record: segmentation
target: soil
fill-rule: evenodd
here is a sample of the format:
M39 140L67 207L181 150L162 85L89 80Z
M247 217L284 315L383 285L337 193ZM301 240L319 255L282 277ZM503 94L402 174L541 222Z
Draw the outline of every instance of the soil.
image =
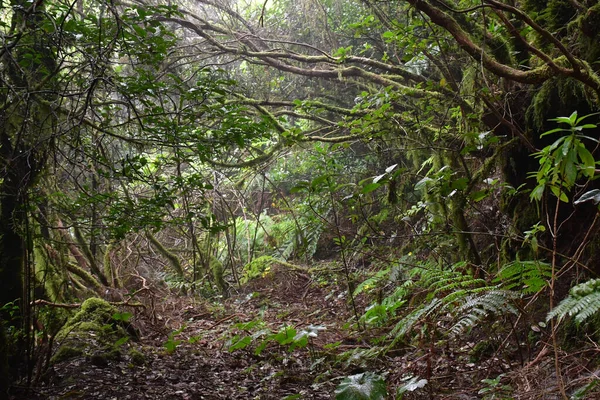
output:
M304 272L275 267L267 276L253 280L227 300L210 301L187 295L176 295L165 289L153 288L144 293L145 308L133 308L132 326L140 337L120 344L117 357L106 357L92 348L80 355L55 363L39 381L26 390L24 385L14 388L12 399L52 400L77 399L331 399L343 377L369 371L384 375L390 394L411 382L415 383L426 377L427 385L413 385L402 399L558 399L551 352L538 350L524 361L510 355L510 350L501 352L484 348L476 361L472 359L476 345L472 337L459 341L430 344L417 340L373 357L369 353L377 349L379 338L390 329L358 331L344 286L336 283L334 278L324 279ZM286 327L314 332L307 345L291 349L289 342L281 345L275 340L269 341L263 351L255 351L267 334L263 330L278 332ZM594 373L585 366L587 357L598 353L592 349L590 354L572 358L573 377L565 377L572 387L585 383L585 376ZM249 335L253 340L248 346L232 351L230 347ZM357 298L357 308L362 311L371 299ZM60 343L52 349L55 354Z

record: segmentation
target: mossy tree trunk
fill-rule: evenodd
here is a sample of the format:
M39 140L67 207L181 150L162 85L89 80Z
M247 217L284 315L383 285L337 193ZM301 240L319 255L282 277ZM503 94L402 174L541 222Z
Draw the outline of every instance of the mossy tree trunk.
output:
M0 307L12 301L20 308L12 314L5 313L1 316L7 325L24 332L8 350L0 352L0 366L5 365L9 358L13 376L24 364L25 358L27 331L30 325L28 321L30 282L24 282L23 272L32 241L28 239L28 208L29 192L43 169L55 128L56 117L50 105L56 98L56 49L53 38L41 27L47 22L43 1L36 3L35 8L28 0L13 0L12 5L11 25L7 37L13 38L12 46L6 48L2 60L0 96Z

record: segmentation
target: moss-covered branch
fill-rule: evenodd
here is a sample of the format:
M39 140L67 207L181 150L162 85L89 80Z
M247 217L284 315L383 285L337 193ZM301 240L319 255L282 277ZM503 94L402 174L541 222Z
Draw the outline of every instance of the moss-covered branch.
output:
M146 236L149 241L160 254L168 260L169 264L179 277L184 278L184 271L181 262L177 256L161 244L151 232L147 231Z

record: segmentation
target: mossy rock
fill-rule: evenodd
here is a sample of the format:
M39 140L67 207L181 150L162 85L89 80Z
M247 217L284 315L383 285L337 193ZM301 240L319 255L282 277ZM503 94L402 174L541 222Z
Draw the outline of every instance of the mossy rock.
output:
M130 359L131 364L138 366L143 366L146 362L146 357L143 353L138 350L134 348L130 349L128 354Z
M65 327L73 326L79 323L86 322L95 323L101 325L113 322L113 314L119 313L118 312L117 308L101 298L89 298L82 303L80 311L75 314L67 323Z
M73 347L66 345L60 347L55 355L51 359L49 363L54 364L84 355L85 353L84 349L79 347Z
M110 362L120 361L122 356L121 352L118 348L114 347L109 347L104 349L96 351L90 354L86 357L87 361L96 366L101 367L107 367Z
M125 342L124 338L137 338L134 334L130 333L127 325L124 321L116 319L114 315L119 314L118 309L103 299L91 298L83 302L81 309L70 318L55 338L61 346L53 359L54 363L62 361L68 358L85 355L87 360L96 366L104 367L111 361L120 360L121 356L120 344Z

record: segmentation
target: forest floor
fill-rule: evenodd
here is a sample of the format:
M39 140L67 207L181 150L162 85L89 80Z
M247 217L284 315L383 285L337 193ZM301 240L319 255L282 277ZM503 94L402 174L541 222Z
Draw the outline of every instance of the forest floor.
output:
M381 373L386 379L390 394L408 382L410 377L428 378L427 386L421 388L415 380L403 399L506 399L556 399L556 383L552 373L552 356L548 354L525 363L508 359L499 354L491 354L475 363L472 359L474 343L438 343L434 346L413 343L373 357L370 351L377 349L377 339L382 333L375 330L364 332L357 331L343 284L288 269L275 270L270 275L253 280L225 302L211 302L190 297L153 293L154 304L153 311L137 309L131 323L140 334L139 340L131 340L121 345L117 356L108 359L95 357L92 349L83 354L55 363L42 381L26 392L15 393L14 399L279 399L332 399L337 386L345 376L370 371ZM276 334L286 327L294 327L294 332L312 332L308 345L290 350L290 343L279 344L276 340L267 341L265 349L257 354L257 348L267 336L266 329ZM358 299L357 307L362 311L367 304L366 299ZM229 351L236 344L241 349Z

